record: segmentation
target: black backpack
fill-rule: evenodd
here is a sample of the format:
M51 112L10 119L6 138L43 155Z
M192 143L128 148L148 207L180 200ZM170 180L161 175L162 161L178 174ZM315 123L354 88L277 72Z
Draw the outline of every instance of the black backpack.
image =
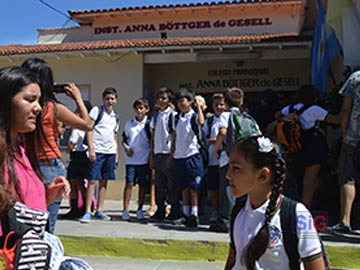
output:
M292 270L300 270L301 259L297 249L298 243L297 229L296 208L297 202L283 195L283 199L280 210L280 220L282 228L287 228L282 231L283 235L283 240L285 251L289 260L289 268ZM235 205L232 210L231 216L230 227L230 233L231 243L234 243L233 233L235 220L238 214L245 206L247 198L247 195L237 198ZM329 259L323 244L319 236L319 238L321 245L323 257L326 269L330 269Z
M204 133L201 126L197 122L197 113L194 113L191 117L190 121L192 130L197 138L199 148L199 152L201 156L203 163L204 169L207 168L209 160L208 144L207 137ZM179 120L179 114L176 114L174 117L172 113L169 116L168 129L170 134L174 131L173 128L173 121L175 121L174 124L175 128L176 127Z

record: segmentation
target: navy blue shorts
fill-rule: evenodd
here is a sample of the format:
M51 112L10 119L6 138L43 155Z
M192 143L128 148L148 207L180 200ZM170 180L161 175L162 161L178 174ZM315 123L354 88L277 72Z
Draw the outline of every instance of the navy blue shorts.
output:
M204 175L204 171L202 159L200 154L196 154L184 159L174 159L174 171L178 186L182 190L188 188L198 190L203 179Z
M126 183L133 183L134 185L139 184L139 186L144 187L150 187L151 179L151 171L148 163L145 165L126 165Z
M96 161L94 162L89 162L89 173L88 180L114 180L115 178L115 166L116 154L108 154L96 153Z
M207 171L207 188L208 190L212 190L219 189L219 183L220 179L219 170L219 166L208 166Z

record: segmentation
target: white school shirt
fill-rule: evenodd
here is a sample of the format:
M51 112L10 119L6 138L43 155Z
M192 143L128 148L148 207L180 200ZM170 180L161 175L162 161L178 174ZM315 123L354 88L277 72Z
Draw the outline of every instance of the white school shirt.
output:
M144 165L149 163L149 157L151 149L150 144L149 138L147 136L145 128L147 117L147 115L140 123L135 117L127 121L124 128L124 132L127 138L127 145L131 148L133 152L133 156L129 157L125 154L125 164L130 165Z
M220 118L219 129L222 128L223 128L227 129L228 127L230 115L230 111L226 111L222 113L221 112ZM225 149L221 150L219 158L219 166L220 168L225 166L229 164L229 157L227 154ZM240 111L240 109L235 107L232 107L231 110L236 110Z
M83 142L85 135L85 131L80 130L75 128L73 128L71 134L69 138L69 143L74 144L74 149L73 147L72 151L80 151L82 152L87 151L88 147L88 146L83 144Z
M326 117L328 115L328 111L317 105L313 105L309 107L299 116L299 118L300 126L305 130L307 130L315 126L317 121L323 121ZM284 115L288 115L289 113L290 105L288 105L281 110L281 114ZM305 105L301 103L298 103L294 105L294 110L299 110Z
M191 116L195 113L192 109L190 112L184 115L181 113L179 113L179 119L177 124L173 120L173 127L176 131L176 137L174 159L181 159L186 158L199 153L199 148L197 138L193 131L191 127Z
M157 114L153 116L151 120L150 125L151 130L155 130L154 143L154 154L170 154L171 150L171 144L172 140L171 135L169 132L169 118L170 114L173 114L172 118L174 122L176 113L174 110L169 107L163 111L159 110ZM154 117L158 117L156 119L156 124Z
M208 124L208 118L206 121L203 128L204 134L206 137L212 140L216 138L219 132L220 117L213 115L212 125L210 131L210 136L208 136L209 129ZM214 143L210 143L212 144L209 144L208 153L209 151L209 161L208 166L219 166L219 160L216 160L214 157Z
M109 154L116 154L117 149L116 144L114 137L115 133L117 133L119 126L115 112L113 110L109 115L105 110L101 119L97 125L93 128L92 133L94 149L96 153ZM98 106L94 106L91 110L89 115L91 119L95 121L98 115L99 111Z
M233 234L236 253L235 265L231 268L234 270L246 270L245 266L241 264L241 256L248 243L258 232L264 224L265 218L265 212L270 200L267 201L257 209L253 209L248 195L248 198L245 206L238 214L235 219L234 226L234 230ZM279 211L278 210L271 220L269 227L270 231L269 245L265 252L256 263L256 270L271 270L275 269L290 270L289 265L289 260L286 253L283 242L283 238ZM297 230L298 242L298 251L301 258L306 258L318 254L322 251L321 246L316 229L313 225L313 221L310 213L303 204L297 202L296 211L296 216L299 221ZM301 269L304 269L303 264L301 264Z

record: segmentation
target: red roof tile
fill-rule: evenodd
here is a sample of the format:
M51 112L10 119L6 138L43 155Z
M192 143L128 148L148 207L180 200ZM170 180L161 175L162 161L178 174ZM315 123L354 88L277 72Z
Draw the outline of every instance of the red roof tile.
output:
M307 35L301 36L295 33L280 33L278 34L255 34L249 35L227 36L195 37L181 37L162 39L158 38L154 39L139 39L117 40L94 41L84 42L72 42L57 44L22 45L18 44L0 46L0 56L4 56L28 54L48 53L81 51L128 49L137 49L152 48L156 49L186 46L201 47L201 46L222 45L251 44L262 43L295 42L307 42L311 40L311 36Z
M270 3L276 3L297 2L302 3L302 0L235 0L231 1L209 2L200 3L180 4L160 5L152 6L154 5L146 6L125 7L123 8L104 9L90 10L82 10L76 11L72 10L68 11L71 17L75 17L83 15L90 15L98 13L121 12L145 11L156 9L156 10L163 9L183 8L204 7L215 6L235 4L247 4Z

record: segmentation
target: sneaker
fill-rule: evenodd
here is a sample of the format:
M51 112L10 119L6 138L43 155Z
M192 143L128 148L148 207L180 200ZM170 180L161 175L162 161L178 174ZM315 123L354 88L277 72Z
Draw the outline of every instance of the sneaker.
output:
M128 210L124 210L122 214L122 220L127 221L131 220L130 219L130 215Z
M350 226L351 225L337 224L336 225L327 227L326 229L328 232L341 233L350 233L352 230Z
M209 228L209 231L223 233L227 233L229 232L229 228L223 223L222 223L216 222L218 223L211 224Z
M217 221L220 216L219 212L216 210L214 210L211 214L210 218L209 219L209 223L212 224L216 223Z
M180 218L173 220L173 224L176 225L186 225L188 218L189 217L187 217L183 215L183 216L180 217Z
M190 216L187 220L185 225L188 227L197 227L199 223L199 221L198 217L194 215L190 215Z
M86 212L80 220L79 218L80 223L89 223L91 220L91 214L90 212Z
M170 213L165 219L166 222L170 222L170 223L177 219L179 219L181 216L182 215L177 213L171 212Z
M137 220L142 221L140 220L145 220L144 214L142 210L140 209L138 210L137 211Z
M110 221L111 219L111 217L106 214L102 211L96 211L94 215L95 218L107 221Z
M150 221L157 222L163 222L165 218L165 213L158 210L157 210L154 215L153 214L150 218Z

